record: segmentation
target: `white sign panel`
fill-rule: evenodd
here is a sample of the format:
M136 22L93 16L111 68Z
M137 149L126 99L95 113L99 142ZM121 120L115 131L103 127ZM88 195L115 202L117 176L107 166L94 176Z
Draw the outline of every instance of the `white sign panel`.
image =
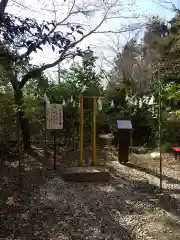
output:
M57 129L63 129L63 105L61 104L47 104L46 109L46 128L50 130Z

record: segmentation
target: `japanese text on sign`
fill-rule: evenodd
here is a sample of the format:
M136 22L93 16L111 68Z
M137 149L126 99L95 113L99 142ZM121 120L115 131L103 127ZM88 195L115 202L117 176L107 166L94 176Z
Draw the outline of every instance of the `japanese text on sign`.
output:
M50 130L51 129L63 129L63 105L61 104L47 104L46 109L46 128Z

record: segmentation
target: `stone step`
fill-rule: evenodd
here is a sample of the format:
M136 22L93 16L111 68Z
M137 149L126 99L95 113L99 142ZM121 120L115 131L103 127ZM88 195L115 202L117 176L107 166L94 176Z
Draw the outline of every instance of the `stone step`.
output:
M83 182L106 182L110 180L110 174L108 169L103 167L73 167L71 168L67 168L63 170L62 176L65 181Z

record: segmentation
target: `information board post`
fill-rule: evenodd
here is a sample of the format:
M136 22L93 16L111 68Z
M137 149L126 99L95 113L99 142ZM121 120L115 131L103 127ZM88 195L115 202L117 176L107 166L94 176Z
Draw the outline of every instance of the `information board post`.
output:
M57 147L56 134L56 130L54 130L54 170L56 170L57 162L56 163L57 156L56 158L57 154Z
M57 165L56 161L57 153L57 142L56 144L57 135L56 130L64 129L63 128L63 105L61 104L47 104L46 107L46 129L51 130L53 130L54 144L54 170L56 170Z
M129 151L130 141L131 143L130 139L132 128L132 124L130 120L117 120L118 139L118 159L120 163L125 163L129 161Z

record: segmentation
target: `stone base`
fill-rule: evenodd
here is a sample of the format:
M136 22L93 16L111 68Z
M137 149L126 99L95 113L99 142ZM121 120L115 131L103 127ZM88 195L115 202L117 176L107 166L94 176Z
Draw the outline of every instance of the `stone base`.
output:
M109 170L103 167L74 167L72 168L68 168L64 170L62 174L63 178L65 181L78 182L102 182L106 181L106 182L110 180L110 175Z

